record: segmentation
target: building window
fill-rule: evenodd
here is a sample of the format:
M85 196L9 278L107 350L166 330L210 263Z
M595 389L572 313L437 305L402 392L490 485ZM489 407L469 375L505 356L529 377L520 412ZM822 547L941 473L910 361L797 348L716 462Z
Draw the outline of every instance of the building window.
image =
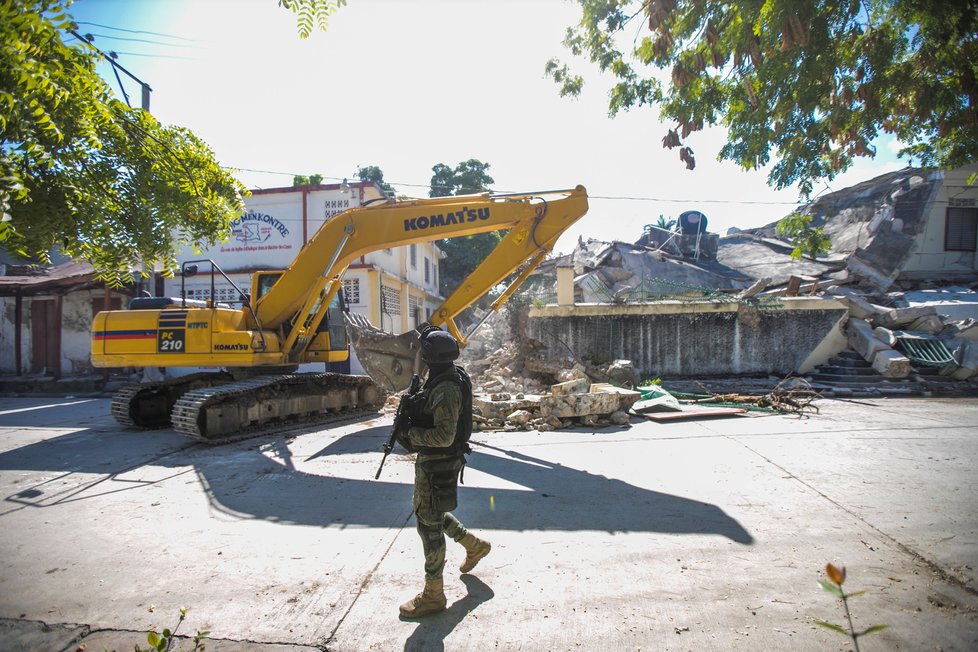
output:
M343 290L346 301L348 305L355 305L360 304L360 279L348 279L343 281Z
M401 315L400 296L398 289L390 286L382 285L381 288L382 312L391 315Z
M234 303L241 303L240 294L232 287L224 287L218 286L215 288L216 302L229 304ZM210 288L190 288L186 290L186 298L195 300L204 301L211 299L211 295Z
M424 316L422 312L422 298L414 296L409 296L409 313L415 327L420 325L424 320Z
M428 285L431 281L431 263L429 258L425 256L424 261L424 282Z
M949 207L946 213L945 236L945 251L976 251L976 243L978 243L978 208L968 207Z
M409 248L410 254L410 264L412 268L417 268L417 244L411 244Z

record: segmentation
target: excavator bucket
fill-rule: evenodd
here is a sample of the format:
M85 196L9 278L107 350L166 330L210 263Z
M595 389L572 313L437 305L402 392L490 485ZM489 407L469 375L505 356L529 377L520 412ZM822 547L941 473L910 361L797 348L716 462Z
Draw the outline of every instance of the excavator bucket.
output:
M357 357L367 374L376 382L389 391L396 392L408 389L414 370L415 359L420 347L418 333L412 330L396 336L376 328L362 315L345 312L346 330Z

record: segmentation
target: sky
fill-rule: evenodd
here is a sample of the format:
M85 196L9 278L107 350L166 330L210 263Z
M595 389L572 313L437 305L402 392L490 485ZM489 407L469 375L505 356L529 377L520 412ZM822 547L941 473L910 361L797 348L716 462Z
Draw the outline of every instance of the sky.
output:
M661 139L672 125L659 122L657 108L639 108L608 118L607 93L614 80L561 46L566 28L580 20L579 3L566 0L351 0L331 18L328 30L300 39L295 15L271 0L76 0L70 10L82 33L92 33L100 50L119 52L118 63L153 88L150 110L162 123L187 127L209 144L221 164L239 170L237 176L249 189L291 186L293 174L322 174L326 183L355 177L358 167L378 166L399 194L426 198L434 164L455 165L472 157L488 164L494 191L531 192L586 186L591 210L557 242L557 252L571 252L579 237L634 242L645 226L695 208L706 214L710 231L724 234L730 227L749 228L771 223L790 213L800 198L795 188L776 191L767 185L767 170L745 172L732 163L715 160L726 136L721 128L709 128L688 138L697 160L692 172L678 160L678 151L662 149ZM909 164L895 156L896 143L881 140L876 159L864 159L832 182L816 186L815 193L837 190ZM542 72L549 58L559 57L587 80L581 97L559 98L557 85ZM139 105L139 86L122 76L132 104ZM120 85L107 64L99 69L120 96ZM637 20L632 37L644 35Z

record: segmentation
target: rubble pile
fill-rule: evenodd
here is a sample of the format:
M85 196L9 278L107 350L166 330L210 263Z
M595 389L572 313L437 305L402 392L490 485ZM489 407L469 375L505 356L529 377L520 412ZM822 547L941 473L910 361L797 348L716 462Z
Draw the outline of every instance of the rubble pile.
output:
M938 311L939 302L912 304L903 293L892 293L883 297L862 293L852 288L828 287L825 292L848 302L850 315L845 331L850 346L886 378L899 379L910 377L920 367L933 367L940 375L957 380L978 380L978 324L974 317L955 318L954 311L943 307ZM968 290L959 287L953 294L961 296L974 295ZM943 292L932 295L937 299L950 293ZM877 302L886 302L891 306L881 305ZM972 311L978 306L975 302Z
M525 430L548 431L578 426L599 427L611 425L623 425L629 422L628 409L641 397L639 393L615 385L634 386L636 377L634 369L629 361L617 361L600 369L589 370L587 364L572 358L560 359L542 356L540 344L524 337L515 337L505 315L496 315L481 326L463 352L460 362L472 377L474 388L474 423L479 430ZM610 382L591 382L593 377Z

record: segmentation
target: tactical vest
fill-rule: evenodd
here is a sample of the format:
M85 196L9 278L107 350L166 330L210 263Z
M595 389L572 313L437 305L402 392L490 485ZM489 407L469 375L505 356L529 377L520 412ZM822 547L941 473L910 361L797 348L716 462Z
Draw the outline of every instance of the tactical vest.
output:
M456 433L452 445L443 448L439 447L414 447L417 452L428 455L453 454L460 456L472 452L469 443L472 431L472 385L470 377L462 367L454 365L452 369L427 380L421 390L412 397L411 403L418 408L411 416L411 424L416 427L429 428L434 427L433 415L424 413L423 410L433 389L443 382L452 382L457 384L461 391L462 403L456 427Z

